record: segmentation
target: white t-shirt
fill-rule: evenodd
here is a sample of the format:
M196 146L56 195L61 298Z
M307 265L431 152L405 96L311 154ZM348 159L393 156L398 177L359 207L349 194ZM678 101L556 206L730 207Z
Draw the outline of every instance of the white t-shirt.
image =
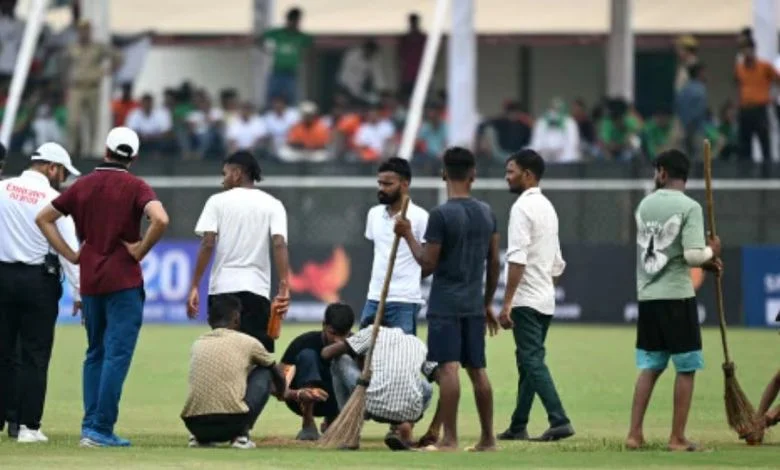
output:
M202 236L207 232L215 232L217 236L216 250L211 272L209 287L209 295L247 291L270 299L271 269L270 254L272 236L279 235L287 239L287 218L285 209L281 202L269 194L259 189L235 188L211 196L206 203L195 227L195 234Z
M258 141L267 135L267 130L263 119L258 116L253 116L246 120L239 118L234 120L228 125L227 132L227 140L235 143L239 150L252 150L256 145Z
M280 115L272 110L267 112L264 116L264 119L267 131L273 140L274 147L278 149L285 145L289 131L293 126L299 122L300 118L300 114L296 109L288 108Z
M394 135L395 129L392 123L387 120L383 120L376 123L365 122L359 127L355 137L355 145L359 147L368 147L379 153L383 151L385 146L390 138Z
M199 135L205 134L209 130L209 126L214 123L221 121L223 118L223 114L221 110L217 108L212 108L207 112L202 111L204 110L197 109L189 113L186 119L189 124L192 125L192 130L194 134Z
M165 133L172 129L172 119L170 111L166 108L154 108L148 116L141 108L136 108L130 112L126 120L126 126L132 129L142 136L147 135L157 135Z
M374 242L374 255L371 278L368 293L367 300L379 301L389 260L390 253L394 239L395 217L390 216L385 205L377 205L369 210L367 218L365 237ZM415 260L405 239L400 241L388 294L387 302L399 302L423 304L421 289L421 268ZM424 243L424 236L428 221L428 212L410 201L406 217L410 221L415 239L420 243Z

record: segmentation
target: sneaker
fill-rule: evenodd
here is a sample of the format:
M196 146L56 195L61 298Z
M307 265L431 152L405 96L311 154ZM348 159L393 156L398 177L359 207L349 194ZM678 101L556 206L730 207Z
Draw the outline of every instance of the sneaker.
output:
M127 439L122 438L116 435L117 434L112 434L111 437L114 441L118 447L127 447L131 446L131 442Z
M256 448L256 444L251 440L250 440L248 436L242 436L232 440L231 447L238 449L252 449Z
M93 430L84 430L82 433L82 437L79 443L80 447L122 447L121 443L117 441L113 435L106 435Z
M29 429L25 426L21 424L19 431L17 442L22 443L36 443L41 442L43 443L48 442L48 438L42 433L40 429L35 430Z
M188 442L188 447L193 448L201 448L214 447L214 443L201 443L192 435L190 435Z

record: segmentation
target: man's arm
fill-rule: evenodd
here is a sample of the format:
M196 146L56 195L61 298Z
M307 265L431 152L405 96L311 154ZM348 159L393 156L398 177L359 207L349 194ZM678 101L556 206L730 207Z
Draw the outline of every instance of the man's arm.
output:
M341 340L327 346L322 350L321 355L322 359L327 360L325 361L331 360L342 355L350 352L350 349L345 340Z
M279 281L277 294L277 298L283 300L289 300L289 292L288 288L289 276L289 255L287 241L287 217L285 208L280 201L276 201L276 206L271 216L270 230L272 241L274 262Z
M36 223L52 248L69 262L73 264L78 264L79 258L79 254L72 250L58 229L56 223L63 215L50 204L43 208L36 218Z
M487 260L487 268L486 283L484 297L484 305L487 307L492 306L494 298L495 292L497 288L500 272L499 248L500 240L500 236L498 233L494 233L491 238Z
M421 245L410 232L409 234L403 236L409 246L414 258L421 267L422 275L423 278L430 276L435 271L439 261L441 249L441 245L437 243L426 243Z
M202 238L197 256L195 269L193 274L191 287L197 289L207 268L208 265L212 258L215 249L217 236L216 232L205 232Z
M66 277L73 290L73 298L75 302L81 302L80 289L80 270L79 266L68 261L64 256L60 255L63 270ZM60 218L57 223L58 227L58 231L62 234L63 238L74 252L79 249L79 244L74 224L72 218Z
M157 200L153 200L145 205L144 212L150 221L150 225L140 242L132 244L126 243L131 254L139 263L148 253L152 248L162 237L166 230L169 223L169 217L161 202Z

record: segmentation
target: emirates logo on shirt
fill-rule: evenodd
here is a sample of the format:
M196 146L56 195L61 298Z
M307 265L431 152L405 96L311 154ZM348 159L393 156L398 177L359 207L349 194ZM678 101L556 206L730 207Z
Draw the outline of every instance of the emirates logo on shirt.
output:
M35 205L43 198L46 196L44 192L34 190L10 184L7 187L7 191L10 199L21 202Z

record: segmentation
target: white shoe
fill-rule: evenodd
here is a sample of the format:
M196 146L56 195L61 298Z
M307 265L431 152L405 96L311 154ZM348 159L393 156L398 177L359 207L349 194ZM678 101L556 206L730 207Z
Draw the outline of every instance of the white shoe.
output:
M42 433L40 429L36 430L28 429L26 426L22 425L19 430L19 434L16 442L23 443L34 443L41 442L43 443L48 442L48 438Z
M195 437L191 435L189 438L188 443L188 447L193 448L203 448L214 447L216 446L212 443L200 443Z
M252 449L256 448L256 444L246 436L242 436L232 440L231 447L238 449Z

